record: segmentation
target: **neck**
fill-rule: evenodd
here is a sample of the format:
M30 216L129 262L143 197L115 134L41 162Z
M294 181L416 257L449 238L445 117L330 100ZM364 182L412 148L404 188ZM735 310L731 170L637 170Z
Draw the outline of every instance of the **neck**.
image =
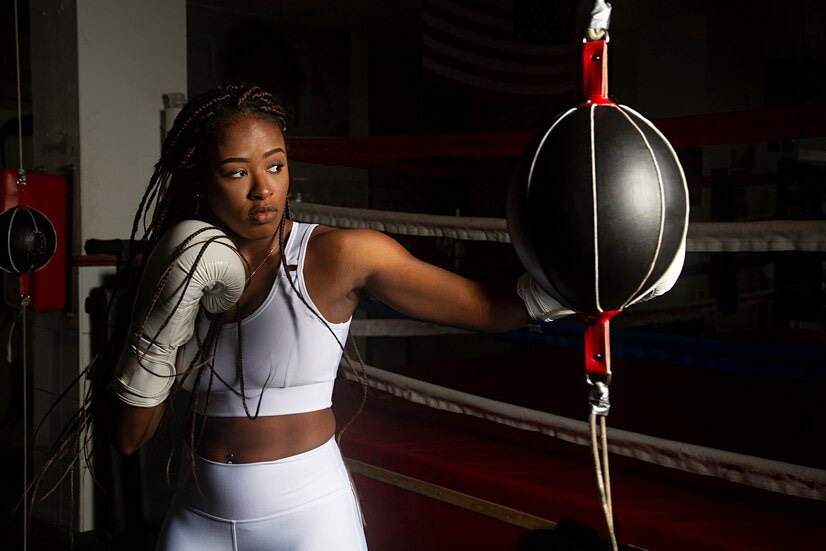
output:
M264 256L263 260L259 263L250 265L250 272L248 276L247 281L249 283L258 271L267 264L267 262L272 258L277 258L278 255L274 254L278 244L276 239L269 252Z
M265 241L263 240L254 242L249 244L242 253L248 264L248 271L247 284L259 271L266 270L267 266L272 266L273 261L277 261L280 259L282 235L285 242L292 222L285 220L283 231L279 228L271 238Z

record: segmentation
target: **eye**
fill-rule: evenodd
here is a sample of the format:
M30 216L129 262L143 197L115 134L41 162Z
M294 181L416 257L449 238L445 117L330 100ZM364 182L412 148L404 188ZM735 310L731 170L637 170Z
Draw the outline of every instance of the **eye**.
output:
M225 175L226 177L233 178L242 178L247 175L247 171L243 169L237 169L229 171Z
M283 167L283 164L276 164L268 168L268 172L273 173L280 173Z

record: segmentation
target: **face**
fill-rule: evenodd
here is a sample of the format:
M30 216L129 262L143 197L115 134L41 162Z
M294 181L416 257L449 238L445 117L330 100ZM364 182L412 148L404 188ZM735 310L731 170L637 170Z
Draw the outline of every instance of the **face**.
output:
M273 122L250 115L242 115L219 133L208 157L204 182L203 196L222 225L228 229L239 243L270 239L277 230L285 208L289 182L285 141L279 127Z

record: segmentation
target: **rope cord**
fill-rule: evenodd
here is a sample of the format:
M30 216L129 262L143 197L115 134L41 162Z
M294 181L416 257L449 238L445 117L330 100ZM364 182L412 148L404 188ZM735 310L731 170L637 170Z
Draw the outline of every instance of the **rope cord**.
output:
M23 134L22 127L22 108L20 66L19 36L18 19L18 2L15 0L14 5L15 31L15 50L16 72L17 112L18 110L18 142L19 168L23 170L23 147L22 138Z
M644 435L615 428L612 432L612 452L621 456L693 474L707 476L767 491L822 501L826 500L826 470L788 463ZM541 433L568 443L586 446L589 442L587 423L463 392L366 365L369 386L377 391L432 408L480 418L517 429ZM347 379L355 377L345 372Z
M612 551L618 551L618 546L613 519L607 444L607 436L605 416L596 414L592 412L589 416L589 421L592 455L595 471L597 486L599 492L600 502L606 522ZM599 417L599 431L597 427L597 417Z
M28 302L28 298L24 297L21 303L21 310L20 314L21 320L22 340L21 344L22 366L23 374L22 378L23 392L23 484L24 492L28 485L28 428L27 365L26 342L26 313ZM23 549L27 550L28 516L28 510L27 499L23 498Z
M424 160L451 158L471 159L519 157L540 129L533 129L463 134L402 136L398 135L349 136L295 136L290 139L290 160L327 165L356 167L421 175L420 166ZM675 149L731 144L740 144L794 140L824 137L826 125L826 105L814 104L800 106L671 117L652 121ZM451 165L439 165L444 170ZM740 181L750 181L751 176Z
M20 314L22 326L22 367L23 373L22 380L23 402L23 487L25 492L28 487L28 401L26 341L26 311L29 300L29 296L22 297ZM23 172L23 145L22 112L20 56L19 29L18 2L14 0L14 9L15 49L16 75L17 110L18 118L18 163L19 173ZM28 549L28 508L27 499L24 498L22 515L23 519L23 550Z
M445 237L466 240L510 243L506 219L491 217L463 217L331 206L297 201L293 206L296 221L311 222L342 228L368 228L393 234L434 237ZM826 220L764 220L756 221L691 223L688 227L686 247L687 252L773 252L788 251L821 252L826 251Z

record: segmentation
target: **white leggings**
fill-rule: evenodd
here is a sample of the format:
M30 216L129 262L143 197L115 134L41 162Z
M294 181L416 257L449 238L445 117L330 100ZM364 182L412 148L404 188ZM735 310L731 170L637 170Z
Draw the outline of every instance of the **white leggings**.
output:
M276 461L244 464L227 464L214 462L195 455L196 481L188 464L184 466L181 479L157 543L157 551L317 551L321 550L362 551L367 549L359 508L352 484L335 440L331 440L316 449Z

